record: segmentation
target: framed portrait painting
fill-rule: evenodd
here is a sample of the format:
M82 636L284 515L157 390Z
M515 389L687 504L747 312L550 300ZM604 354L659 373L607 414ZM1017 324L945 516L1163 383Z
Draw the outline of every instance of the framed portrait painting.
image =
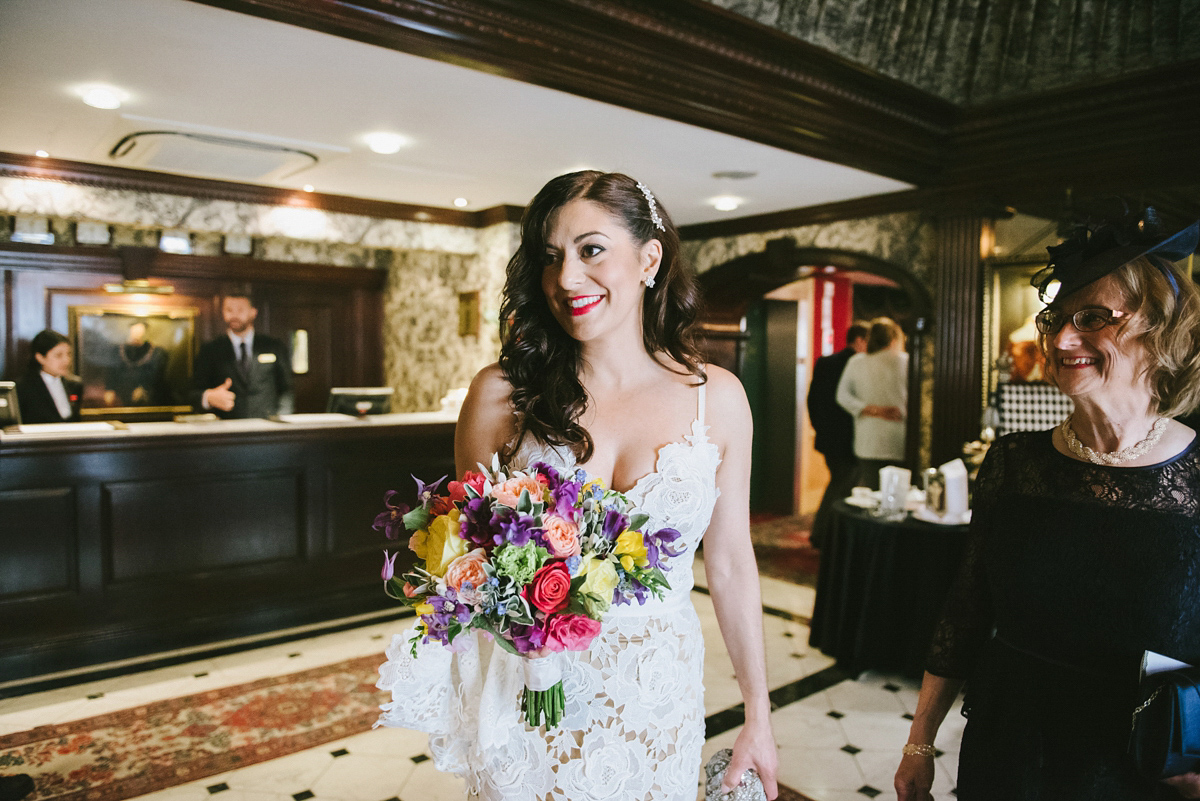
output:
M82 416L185 413L191 410L188 397L195 353L194 324L198 310L194 308L176 308L153 310L91 306L71 306L69 310L70 335L73 343L77 372L84 386L81 410Z

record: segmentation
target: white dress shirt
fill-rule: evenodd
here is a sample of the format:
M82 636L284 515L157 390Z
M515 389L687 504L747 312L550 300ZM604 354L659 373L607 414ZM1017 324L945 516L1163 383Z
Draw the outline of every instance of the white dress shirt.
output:
M235 358L240 361L242 356L241 343L245 342L245 347L247 358L253 359L254 328L249 328L244 335L239 337L231 331L226 331L234 347Z
M40 375L47 388L61 417L65 420L69 419L72 415L72 408L61 377L51 375L41 370Z

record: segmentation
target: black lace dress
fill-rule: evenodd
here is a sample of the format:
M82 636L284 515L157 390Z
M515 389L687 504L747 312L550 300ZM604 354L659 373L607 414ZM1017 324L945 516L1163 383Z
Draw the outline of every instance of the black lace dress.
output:
M974 496L974 515L966 557L934 638L927 670L935 675L968 679L964 709L968 719L960 752L958 796L963 801L1119 801L1180 798L1170 787L1138 778L1125 754L1143 652L1149 650L1200 665L1200 436L1177 457L1155 466L1136 468L1097 466L1077 461L1055 451L1048 431L1008 435L995 442L980 470Z

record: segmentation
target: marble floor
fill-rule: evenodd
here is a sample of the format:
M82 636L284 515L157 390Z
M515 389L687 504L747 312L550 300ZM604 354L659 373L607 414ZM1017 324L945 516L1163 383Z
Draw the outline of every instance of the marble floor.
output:
M869 674L847 681L824 655L808 647L808 622L815 594L813 588L764 576L762 582L768 675L776 708L772 715L780 756L780 781L818 801L843 801L896 798L891 781L917 699L916 683L895 676ZM217 795L216 801L299 801L327 799L339 801L459 801L465 797L461 781L433 769L424 735L406 730L377 729L277 759L143 796L147 801L201 801ZM27 695L0 699L0 735L53 723L60 723L205 690L242 683L380 652L401 622L365 622L348 630ZM727 653L723 649L711 601L705 591L702 566L698 565L694 602L706 633L705 683L709 736L703 758L733 743L738 733L740 697ZM940 801L952 800L962 719L955 708L941 731L934 797Z

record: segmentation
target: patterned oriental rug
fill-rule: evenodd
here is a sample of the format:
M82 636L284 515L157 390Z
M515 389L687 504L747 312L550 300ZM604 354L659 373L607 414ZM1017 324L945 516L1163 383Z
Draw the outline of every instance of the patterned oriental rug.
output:
M0 770L6 773L30 773L37 789L26 801L118 801L269 760L368 730L376 720L386 694L376 688L377 668L386 659L382 653L291 674L163 701L77 721L43 727L0 737Z
M26 801L119 801L269 760L369 730L388 695L376 689L377 668L385 659L382 653L295 673L154 703L58 725L51 725L0 737L0 772L32 774L36 790ZM814 801L806 796L781 785L779 801Z

